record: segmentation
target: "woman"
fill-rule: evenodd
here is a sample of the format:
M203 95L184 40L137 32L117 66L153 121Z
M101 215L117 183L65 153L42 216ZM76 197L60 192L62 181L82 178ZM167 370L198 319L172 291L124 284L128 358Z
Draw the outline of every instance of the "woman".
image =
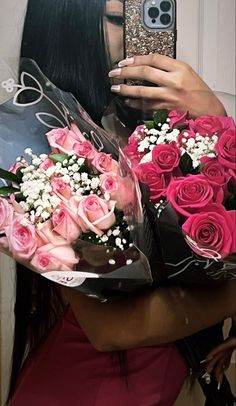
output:
M203 288L200 292L193 289L161 288L157 291L115 304L102 304L72 290L61 289L35 274L18 267L17 278L16 322L11 398L10 405L15 406L41 405L80 406L106 405L129 406L173 405L187 374L186 365L173 344L166 344L221 321L235 312L234 302L235 284L230 282L210 293ZM123 56L123 2L119 0L53 0L29 0L22 42L21 55L36 60L42 70L51 81L64 90L72 92L99 125L105 108L112 98L112 92L128 98L127 105L137 108L144 103L147 110L155 110L162 107L184 110L188 107L193 117L203 113L225 114L224 108L211 91L190 67L183 63L156 55L136 58L114 72ZM141 78L162 87L138 88L119 85L120 79L129 77ZM117 364L117 357L112 357L109 351L128 349L127 360ZM14 385L27 349L30 351L37 346L26 363L13 394ZM64 305L61 294L69 307L62 317ZM109 76L114 79L112 90L108 74L112 70ZM126 367L123 375L119 365ZM48 333L55 323L55 327Z

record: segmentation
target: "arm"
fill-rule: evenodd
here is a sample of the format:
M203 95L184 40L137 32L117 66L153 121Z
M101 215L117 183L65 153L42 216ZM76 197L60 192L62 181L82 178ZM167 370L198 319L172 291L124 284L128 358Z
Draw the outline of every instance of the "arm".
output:
M119 63L119 69L116 69L109 73L109 77L114 77L118 79L135 79L144 80L153 84L155 86L131 86L124 84L118 86L112 87L112 91L124 96L128 105L133 108L155 112L156 110L161 109L188 111L192 117L196 117L207 114L212 115L226 115L225 109L220 101L208 86L188 64L159 54L149 54L151 55L138 56L124 60Z
M236 312L236 281L231 281L213 289L205 288L189 288L181 289L177 287L160 288L150 293L137 296L131 299L113 303L101 303L69 288L62 288L65 299L70 303L76 318L89 339L96 349L103 351L109 351L126 349L145 346L159 345L180 339L215 324Z
M230 366L231 361L233 353L236 349L236 316L232 317L232 326L228 337L219 345L212 350L207 356L205 361L206 363L206 372L213 373L215 378L220 388L223 379L223 375Z

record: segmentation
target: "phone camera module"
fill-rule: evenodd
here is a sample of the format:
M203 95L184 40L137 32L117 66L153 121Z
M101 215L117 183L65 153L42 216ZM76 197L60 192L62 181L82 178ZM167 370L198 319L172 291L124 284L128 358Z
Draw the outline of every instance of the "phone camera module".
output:
M171 16L168 14L165 13L161 15L160 20L163 25L165 25L165 26L170 24L171 22Z
M148 11L148 13L149 17L153 20L158 18L159 14L159 9L156 7L151 7Z
M169 12L171 8L171 3L168 1L162 1L160 4L161 11L164 12Z

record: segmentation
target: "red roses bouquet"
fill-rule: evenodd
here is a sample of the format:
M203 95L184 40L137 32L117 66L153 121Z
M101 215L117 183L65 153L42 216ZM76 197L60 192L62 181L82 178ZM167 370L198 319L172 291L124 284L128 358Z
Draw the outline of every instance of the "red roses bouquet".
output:
M133 132L124 151L136 173L140 182L148 187L149 193L148 211L154 228L157 243L159 247L162 260L164 277L173 278L181 278L182 282L206 281L208 276L218 279L222 277L236 277L235 269L236 237L235 233L236 217L235 203L236 199L236 148L236 137L235 126L233 118L213 116L203 116L194 120L188 118L188 114L175 111L168 112L164 110L155 113L153 121L147 121Z
M0 159L1 163L0 176L2 183L0 190L0 249L28 267L55 282L76 288L88 294L103 298L113 297L148 286L152 283L151 269L145 254L147 249L146 239L144 235L143 218L138 182L123 156L114 140L110 140L106 133L95 124L72 96L61 91L48 82L36 65L23 60L20 84L10 79L1 85L10 93L17 90L13 98L0 106L1 117L0 130L1 150Z

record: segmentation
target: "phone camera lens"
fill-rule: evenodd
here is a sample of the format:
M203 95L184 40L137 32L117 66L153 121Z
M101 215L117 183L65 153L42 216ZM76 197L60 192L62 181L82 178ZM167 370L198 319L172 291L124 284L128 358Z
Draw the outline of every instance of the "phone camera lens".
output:
M169 11L171 7L171 3L168 1L162 1L160 5L160 7L163 12L167 12Z
M161 23L164 25L169 25L171 21L171 16L168 14L162 14L160 18Z
M156 7L152 7L148 10L148 14L150 18L154 19L158 18L159 14L159 9Z

